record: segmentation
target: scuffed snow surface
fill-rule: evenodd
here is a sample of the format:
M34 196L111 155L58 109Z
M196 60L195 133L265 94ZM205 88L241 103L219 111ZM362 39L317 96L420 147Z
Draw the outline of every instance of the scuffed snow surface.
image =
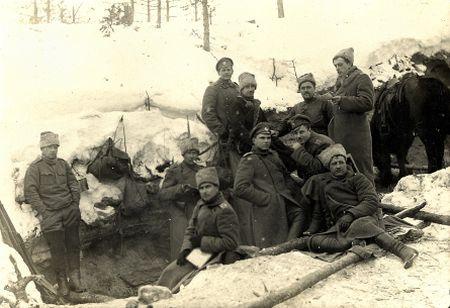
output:
M1 235L0 237L0 260L3 260L0 263L0 297L4 297L10 301L14 303L16 299L15 295L11 292L4 290L4 287L9 284L17 282L17 276L13 265L10 260L11 256L15 261L22 277L30 276L30 271L23 261L21 257L16 250L5 244L1 240ZM25 290L29 301L28 303L20 302L18 307L29 307L33 305L42 304L42 300L40 294L37 290L35 286L34 282L30 282L27 286ZM0 307L8 307L10 306L4 303L0 303Z

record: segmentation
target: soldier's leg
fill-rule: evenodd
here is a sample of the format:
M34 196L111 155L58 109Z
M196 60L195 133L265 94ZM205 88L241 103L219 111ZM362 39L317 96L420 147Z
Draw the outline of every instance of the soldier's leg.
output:
M322 234L314 235L310 237L309 246L310 250L314 252L325 252L332 253L341 252L346 250L350 248L352 244L351 240L340 237L335 234Z
M66 266L66 261L65 254L66 256L65 238L60 211L45 211L41 225L42 232L44 237L47 241L50 249L51 259L51 264L56 275L56 279L58 286L58 294L62 296L67 296L69 292L67 281Z
M80 211L78 207L71 206L65 209L64 208L63 224L64 222L65 234L66 256L68 263L69 285L71 290L77 292L82 292L86 290L81 283L80 260L80 244L79 231L80 215Z

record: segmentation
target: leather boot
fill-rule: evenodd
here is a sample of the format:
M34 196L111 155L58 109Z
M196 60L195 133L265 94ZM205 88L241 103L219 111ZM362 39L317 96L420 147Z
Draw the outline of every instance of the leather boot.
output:
M65 248L65 242L64 231L60 230L47 232L43 234L47 241L50 249L51 259L51 264L56 275L56 279L58 286L58 294L61 296L67 296L69 292L67 281L66 271Z
M56 275L56 279L58 286L58 291L57 291L59 296L66 297L69 293L69 287L67 281L67 277L65 271L63 272L57 272Z
M402 261L405 269L411 267L414 259L419 255L418 251L406 245L400 241L392 237L387 233L382 233L375 238L375 243L384 249L394 254L399 257Z
M67 252L68 269L69 281L69 286L70 290L79 293L86 291L81 282L80 259L80 245L78 229L78 225L74 226L66 227L65 233Z
M333 253L342 252L350 248L351 248L352 244L350 240L343 239L339 239L335 236L331 235L319 234L310 236L309 248L312 252L323 253L321 252Z

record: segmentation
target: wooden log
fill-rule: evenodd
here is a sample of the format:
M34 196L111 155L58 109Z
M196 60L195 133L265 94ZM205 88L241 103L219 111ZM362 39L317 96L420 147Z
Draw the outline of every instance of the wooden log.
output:
M428 212L424 211L418 211L417 213L406 217L410 217L421 220L450 226L450 215L442 215ZM398 213L404 210L405 210L405 208L389 204L381 203L381 207L382 207L384 211L391 213Z
M255 253L255 257L259 256L278 255L280 254L289 252L293 250L298 249L299 246L300 248L300 244L304 242L306 238L297 238L271 247L265 248Z
M241 307L251 308L272 307L287 300L296 296L305 290L313 286L320 281L343 269L352 264L354 264L362 260L362 257L350 251L349 253L338 260L337 260L332 263L327 264L319 269L303 277L298 281L284 288L279 289L275 291L272 291L259 298L241 305ZM365 248L372 250L379 247L375 244L371 244Z
M395 214L394 216L398 218L402 218L414 216L417 213L428 203L425 202L427 201L423 202L417 206L412 208L402 210L402 211Z

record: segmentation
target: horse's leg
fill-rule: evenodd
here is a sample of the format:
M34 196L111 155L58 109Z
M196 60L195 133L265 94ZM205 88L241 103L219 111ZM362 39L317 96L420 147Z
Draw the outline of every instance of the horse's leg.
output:
M407 156L409 149L411 146L414 139L414 137L412 134L408 136L408 134L404 134L404 138L400 138L398 139L402 141L398 144L397 152L396 154L398 162L399 168L399 179L409 174L410 173L406 170Z
M423 132L419 134L420 138L424 144L426 151L428 162L428 173L431 173L442 168L443 164L444 145L444 141L441 135L435 130L428 132Z

